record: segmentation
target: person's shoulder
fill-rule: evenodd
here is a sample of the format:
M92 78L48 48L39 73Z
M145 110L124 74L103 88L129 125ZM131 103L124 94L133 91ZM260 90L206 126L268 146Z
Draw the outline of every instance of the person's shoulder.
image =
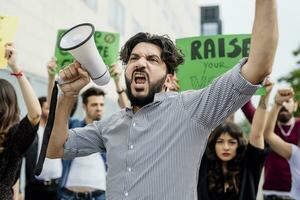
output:
M295 124L300 125L300 118L299 117L295 117Z
M207 87L203 88L197 89L193 89L187 90L177 93L177 97L187 97L195 95L197 95L205 90Z
M84 125L84 121L82 120L71 118L70 117L68 124L69 122L69 128L75 128L84 126L83 123Z
M296 153L299 157L300 155L300 146L293 144L291 144L292 148L292 155L296 155ZM300 157L299 158L300 160Z
M300 147L294 144L291 144L292 151L291 154L290 159L289 157L288 161L290 165L292 164L296 165L295 164L300 166Z
M261 148L257 147L256 147L249 142L248 143L246 147L245 158L248 159L250 158L251 160L254 159L261 160L263 161L267 156L269 152L269 151L268 147Z
M110 115L103 117L104 118L100 120L96 123L101 123L103 125L111 125L111 124L116 122L117 121L125 118L130 117L129 111L127 109L129 108L124 108L126 109L122 109L119 111L115 112Z

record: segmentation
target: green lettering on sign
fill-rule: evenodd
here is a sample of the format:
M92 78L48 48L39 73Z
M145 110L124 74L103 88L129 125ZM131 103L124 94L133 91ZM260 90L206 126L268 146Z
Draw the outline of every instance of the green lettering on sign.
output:
M179 80L180 90L183 91L193 89L199 89L208 86L214 79L227 71L236 65L240 59L244 57L248 57L250 49L251 35L249 34L242 34L238 35L224 35L206 36L202 36L178 39L176 40L176 44L177 48L181 49L185 56L185 60L184 64L180 66L177 73L177 77ZM256 94L263 95L265 94L265 89L261 88L257 92Z
M117 62L119 49L119 45L120 35L117 33L104 32L100 31L95 31L94 36L95 41L98 51L100 54L104 62L107 66L111 66L113 64ZM57 68L55 69L55 73L57 73L62 69L69 64L73 62L73 57L68 52L64 52L62 51L58 48L58 44L56 44L55 52L55 56L57 59ZM57 39L58 43L59 39L66 30L58 30Z

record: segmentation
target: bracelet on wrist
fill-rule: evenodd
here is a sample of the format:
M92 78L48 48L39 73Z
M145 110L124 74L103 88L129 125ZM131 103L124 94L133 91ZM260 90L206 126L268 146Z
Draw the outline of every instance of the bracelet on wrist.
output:
M11 72L10 75L17 77L17 78L22 76L25 74L21 71L17 72Z
M123 89L122 88L119 92L117 89L117 93L120 94L126 91Z

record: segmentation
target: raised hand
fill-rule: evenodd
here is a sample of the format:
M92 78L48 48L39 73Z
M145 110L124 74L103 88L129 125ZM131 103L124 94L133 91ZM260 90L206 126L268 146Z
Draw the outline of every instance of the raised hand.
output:
M55 76L55 69L57 66L56 61L57 61L55 57L52 57L50 61L48 61L47 66L48 77L49 76Z
M14 73L15 72L19 72L20 70L20 69L17 64L17 52L13 43L9 42L4 45L5 49L5 56L4 56L7 60L8 65Z
M122 75L122 70L117 64L113 64L111 67L110 72L111 76L116 80L118 81L119 80L121 75Z
M293 97L294 95L294 90L291 88L287 88L283 89L280 89L278 90L276 95L275 98L275 103L279 105L283 105L283 103L287 101Z
M271 77L267 77L267 79L266 77L263 83L263 87L264 85L266 89L266 95L269 95L274 85L274 81L269 78Z
M60 78L64 81L64 83L60 85L61 90L63 93L63 94L67 96L78 95L79 91L86 85L90 82L90 78L87 71L81 68L81 66L79 62L75 61L75 62L71 64L62 70L61 70L59 74Z

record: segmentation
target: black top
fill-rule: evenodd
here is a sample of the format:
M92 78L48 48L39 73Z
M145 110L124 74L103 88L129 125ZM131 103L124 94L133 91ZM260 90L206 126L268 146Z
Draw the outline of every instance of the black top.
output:
M27 150L25 154L24 153L25 161L25 167L26 181L26 185L32 183L36 181L35 175L34 172L37 162L38 156L38 135L37 133L33 141L30 146Z
M26 115L20 122L20 123L12 127L9 131L6 137L8 137L4 143L4 151L0 155L0 200L11 200L13 195L12 188L16 181L17 181L21 164L22 157L25 152L32 142L37 132L38 124L33 127Z
M259 182L262 170L267 154L267 150L254 147L250 144L248 144L245 156L241 163L241 179L239 189L240 187L240 191L238 196L232 193L225 193L220 195L214 194L208 192L207 180L207 176L208 164L205 154L202 159L200 168L199 172L198 189L198 200L254 200L256 199Z

